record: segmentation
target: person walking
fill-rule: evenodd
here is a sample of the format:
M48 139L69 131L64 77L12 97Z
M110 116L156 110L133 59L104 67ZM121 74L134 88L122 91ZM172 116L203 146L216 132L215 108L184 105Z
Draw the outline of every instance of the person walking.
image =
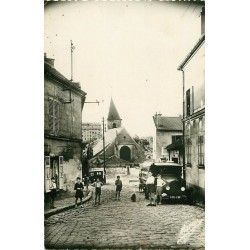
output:
M116 200L120 200L120 193L122 189L122 181L120 180L120 176L117 176L117 180L115 181L116 189Z
M75 183L74 190L76 190L75 199L75 208L77 208L77 202L79 198L81 203L81 208L84 208L82 201L83 195L83 189L84 187L82 182L81 181L80 177L77 177L77 183Z
M89 181L89 177L85 175L83 179L84 186L86 186L86 190L88 191Z
M155 193L155 179L153 175L152 177L152 172L149 172L148 175L148 177L146 181L147 191L149 195L149 199L150 203L146 206L156 206ZM152 201L153 199L153 203L152 205Z
M142 170L140 170L139 175L139 192L142 192L143 190L143 185L142 174Z
M96 206L97 200L99 205L101 204L100 202L101 190L101 186L104 184L99 180L101 179L97 178L96 181L91 185L95 187L95 201L94 206L95 204Z
M155 200L157 200L158 201L158 197L159 195L159 204L162 204L162 196L163 186L167 183L163 180L162 179L160 174L158 174L157 177L156 191ZM156 203L158 204L158 202Z
M51 204L50 208L52 209L57 207L54 206L54 201L56 197L57 193L56 194L57 187L55 177L52 177L51 179L50 192Z

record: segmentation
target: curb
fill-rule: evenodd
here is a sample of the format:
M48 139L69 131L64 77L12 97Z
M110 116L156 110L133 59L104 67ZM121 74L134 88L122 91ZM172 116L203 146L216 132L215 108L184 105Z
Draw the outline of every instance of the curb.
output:
M55 209L53 209L44 213L44 215L45 219L49 217L58 213L66 211L70 209L75 208L75 204L71 204L73 205L62 206L64 207L59 207ZM85 203L91 199L92 197L93 191L90 191L87 196L87 197L82 200L83 203ZM80 202L78 202L78 205L80 205Z

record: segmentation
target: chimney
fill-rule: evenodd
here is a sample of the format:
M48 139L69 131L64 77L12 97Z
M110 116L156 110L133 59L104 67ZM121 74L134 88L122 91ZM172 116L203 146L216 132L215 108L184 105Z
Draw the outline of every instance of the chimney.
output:
M45 62L53 67L54 67L54 60L56 59L47 58L47 56L45 52L44 54L44 60Z
M202 7L201 16L201 35L205 33L205 7Z

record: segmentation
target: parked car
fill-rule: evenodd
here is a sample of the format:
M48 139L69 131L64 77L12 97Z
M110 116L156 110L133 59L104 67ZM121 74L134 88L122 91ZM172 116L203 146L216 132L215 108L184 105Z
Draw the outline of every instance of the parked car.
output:
M106 176L103 168L91 168L89 171L89 180L91 183L95 182L97 178L99 178L101 182L106 183Z
M163 187L162 197L162 201L167 200L178 200L183 201L183 202L187 200L186 181L182 178L183 166L179 164L173 162L167 161L169 162L161 163L154 163L150 166L149 171L151 171L153 176L155 177L155 185L157 182L157 175L160 174L162 178L166 183ZM145 190L145 195L146 199L148 197L147 190L146 188Z

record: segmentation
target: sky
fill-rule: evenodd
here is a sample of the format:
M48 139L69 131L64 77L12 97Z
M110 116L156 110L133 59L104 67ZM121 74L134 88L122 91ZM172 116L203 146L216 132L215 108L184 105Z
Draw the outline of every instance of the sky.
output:
M44 14L44 51L48 57L55 59L55 68L70 80L71 76L70 39L75 47L73 54L73 80L80 83L81 87L87 94L86 102L100 101L100 105L88 103L84 105L82 116L82 122L101 122L103 117L107 119L111 96L122 119L122 124L132 136L153 136L155 129L152 117L156 112L166 116L180 116L182 112L182 73L176 69L191 50L200 37L201 33L200 22L200 14L202 5L197 3L183 2L135 1L131 2L117 1L113 2L93 1L86 2L55 2L46 4Z

